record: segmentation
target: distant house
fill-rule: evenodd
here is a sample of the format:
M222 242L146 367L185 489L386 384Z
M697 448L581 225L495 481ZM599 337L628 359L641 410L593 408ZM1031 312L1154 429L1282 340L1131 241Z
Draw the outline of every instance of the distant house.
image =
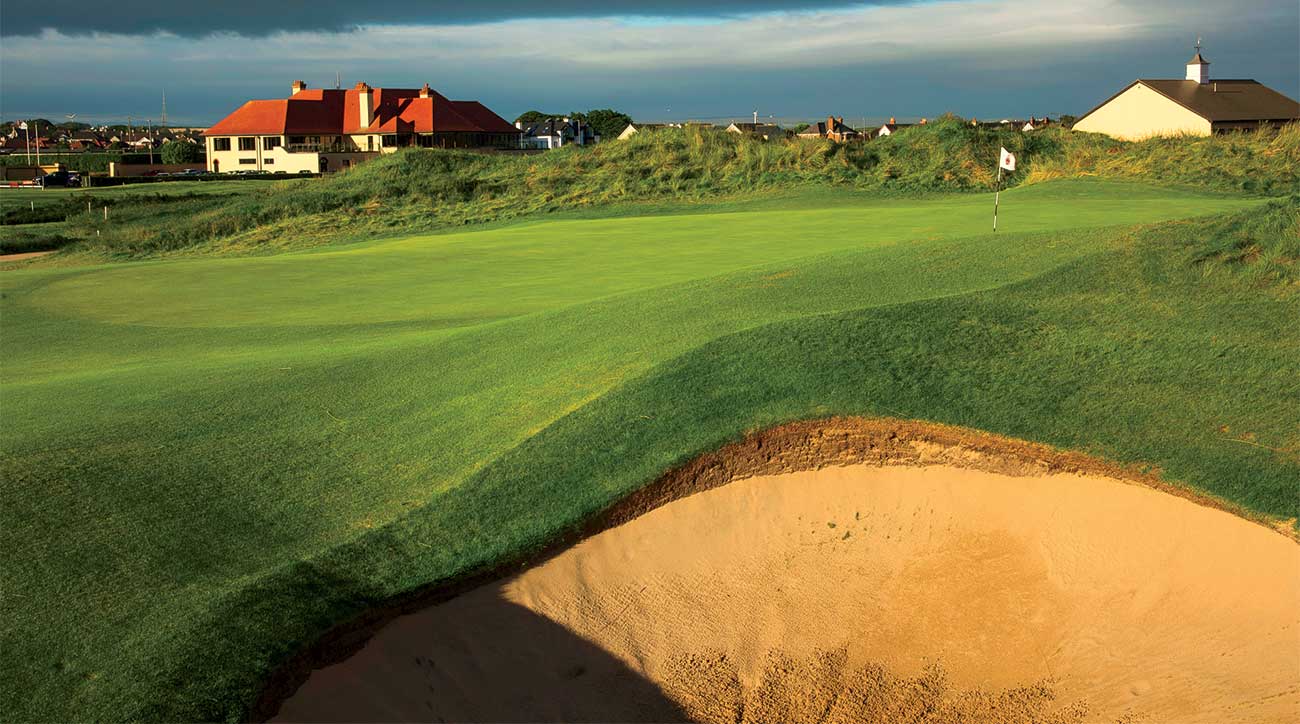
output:
M105 140L96 134L86 132L82 132L73 136L68 139L68 145L71 150L78 151L82 151L102 148L107 144Z
M1021 131L1028 132L1047 127L1052 123L1049 117L1037 118L1031 116L1030 120L1024 123L1021 127Z
M665 129L669 128L680 129L684 127L681 123L641 123L637 122L628 125L617 137L618 140L624 140L632 136L641 131ZM688 126L699 125L697 124L685 124Z
M146 133L137 133L130 136L125 142L129 146L133 148L147 150L157 145L157 139Z
M523 146L529 148L553 149L568 145L586 145L597 142L599 138L593 129L579 120L565 117L563 118L554 118L526 125L517 121L515 127L523 132Z
M726 132L755 137L767 141L783 138L787 135L778 125L765 123L741 122L732 122L725 130Z
M874 133L873 137L877 138L889 136L896 132L900 129L909 127L915 124L905 123L900 124L896 122L895 118L891 117L888 122L884 124L878 129ZM922 122L924 125L924 118Z
M302 81L293 81L289 98L250 101L204 132L208 171L284 171L292 173L340 170L370 158L406 147L519 149L521 132L477 101L451 101L425 85L418 89L373 88L363 82L350 89L308 89Z
M1187 134L1201 136L1227 131L1280 125L1300 119L1300 103L1253 80L1229 79L1212 80L1209 75L1209 61L1202 56L1198 45L1196 55L1187 63L1185 79L1138 79L1081 117L1073 126L1074 130L1103 133L1122 140L1137 140L1154 136Z
M820 121L810 126L804 131L797 134L800 138L811 138L822 137L839 142L857 139L861 136L858 131L846 125L841 117L833 117L829 116L825 122Z

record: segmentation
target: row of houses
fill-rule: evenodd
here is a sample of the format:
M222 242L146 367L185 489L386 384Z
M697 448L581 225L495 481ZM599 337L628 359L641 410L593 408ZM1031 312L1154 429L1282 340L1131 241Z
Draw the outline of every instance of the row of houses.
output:
M553 118L527 124L507 121L477 101L452 101L426 85L418 89L373 88L363 82L350 89L308 89L303 81L294 81L287 98L249 101L203 133L209 171L251 171L320 172L340 170L376 156L409 147L497 150L545 150L600 141L600 137L578 118ZM1300 120L1300 104L1252 80L1211 80L1200 49L1188 66L1184 80L1138 80L1083 116L1073 127L1128 139L1168 133L1208 134L1233 129L1254 128ZM793 131L769 123L732 123L723 130L769 140L793 137L816 137L842 142L886 137L908 126L893 119L877 128L853 128L837 115ZM969 121L978 126L1013 128L1027 132L1053 125L1052 119L1033 117L1026 120ZM694 125L631 123L617 137L623 140L646 129Z
M849 142L889 136L901 129L915 125L927 125L928 119L923 118L917 123L898 123L894 117L879 127L854 128L845 123L843 117L828 116L826 120L794 129L784 129L777 124L757 122L733 122L728 125L696 124L632 123L617 137L624 140L643 130L665 128L681 128L689 126L711 127L715 129L768 141L796 138L823 138L837 142ZM1028 120L1005 119L992 122L971 120L972 125L993 128L1007 128L1029 131L1050 126L1055 122L1047 117L1033 117Z
M1209 72L1210 63L1202 54L1198 42L1195 55L1186 65L1184 78L1178 79L1137 79L1077 119L1071 127L1078 131L1101 133L1123 140L1140 140L1154 136L1189 135L1205 136L1230 131L1277 127L1300 120L1300 103L1293 99L1252 79L1214 79ZM770 140L792 136L825 138L840 142L888 136L911 124L897 123L893 118L878 128L853 129L840 117L829 117L798 132L783 131L779 126L760 123L733 123L725 130ZM1047 116L1025 120L970 121L973 125L992 128L1016 128L1026 132L1050 126L1055 122ZM652 124L632 124L619 137L625 138ZM928 122L920 119L919 126Z
M201 140L201 130L168 128L130 131L101 126L75 130L58 128L40 129L33 133L31 128L22 131L15 123L6 133L0 134L0 153L18 153L26 150L88 152L116 149L144 152L159 149L166 143L176 142L197 143Z

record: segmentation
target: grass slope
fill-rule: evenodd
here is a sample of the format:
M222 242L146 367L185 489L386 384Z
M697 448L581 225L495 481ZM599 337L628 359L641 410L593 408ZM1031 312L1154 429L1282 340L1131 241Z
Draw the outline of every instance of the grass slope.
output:
M987 235L987 199L946 197L808 210L539 224L271 259L215 259L4 273L0 310L5 323L0 539L5 691L0 706L17 719L239 719L263 674L300 643L377 600L531 547L670 465L758 424L841 412L902 415L958 423L1166 467L1170 474L1273 516L1293 516L1298 338L1282 321L1298 312L1288 248L1272 232L1295 232L1295 206L1281 203L1226 221L1175 224L1136 239L1124 228L1087 228L1257 207L1259 202L1076 180L1024 188L1006 198L1008 234Z
M1093 176L1270 195L1300 192L1300 125L1272 131L1128 142L1055 128L1030 133L978 126L948 117L865 143L837 144L813 138L767 143L733 134L695 129L646 132L625 140L526 156L423 150L403 151L321 179L267 183L245 182L250 193L228 197L218 204L194 199L139 197L136 204L122 206L108 222L73 205L63 209L62 230L51 227L49 244L65 245L84 254L110 258L146 257L179 253L255 253L370 238L376 235L447 229L555 212L608 214L623 206L707 204L717 199L828 189L855 189L890 195L994 189L998 148L1005 147L1019 155L1020 170L1003 178L1004 185L1067 177Z

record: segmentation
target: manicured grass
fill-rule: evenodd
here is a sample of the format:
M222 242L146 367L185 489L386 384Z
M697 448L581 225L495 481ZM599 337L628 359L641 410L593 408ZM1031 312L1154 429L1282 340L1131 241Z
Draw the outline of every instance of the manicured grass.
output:
M1294 515L1297 362L1296 291L1285 278L1250 273L1252 260L1197 256L1245 224L1181 223L1135 235L1127 225L1242 209L1260 202L1101 182L1073 181L1026 187L1004 196L1003 234L988 234L989 199L982 196L876 200L828 208L562 221L380 243L351 249L279 257L138 263L0 274L4 336L1 522L4 710L16 719L239 719L268 669L329 625L383 598L529 549L672 464L756 426L835 413L887 414L957 423L1164 467L1170 475L1278 518Z

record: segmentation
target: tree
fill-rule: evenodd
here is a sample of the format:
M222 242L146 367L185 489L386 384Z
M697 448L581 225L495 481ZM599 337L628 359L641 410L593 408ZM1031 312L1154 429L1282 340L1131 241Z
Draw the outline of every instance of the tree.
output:
M805 131L812 126L808 123L799 123L791 129L793 133L797 134L801 133Z
M187 141L174 140L163 144L161 152L161 159L164 164L191 164L199 162L203 156L202 150L197 144Z
M601 138L606 140L615 138L632 122L632 118L628 115L613 109L594 109L580 115L584 122L594 130Z
M562 116L555 114L548 114L535 110L530 110L520 115L516 120L526 125L548 120L552 118L558 118Z

